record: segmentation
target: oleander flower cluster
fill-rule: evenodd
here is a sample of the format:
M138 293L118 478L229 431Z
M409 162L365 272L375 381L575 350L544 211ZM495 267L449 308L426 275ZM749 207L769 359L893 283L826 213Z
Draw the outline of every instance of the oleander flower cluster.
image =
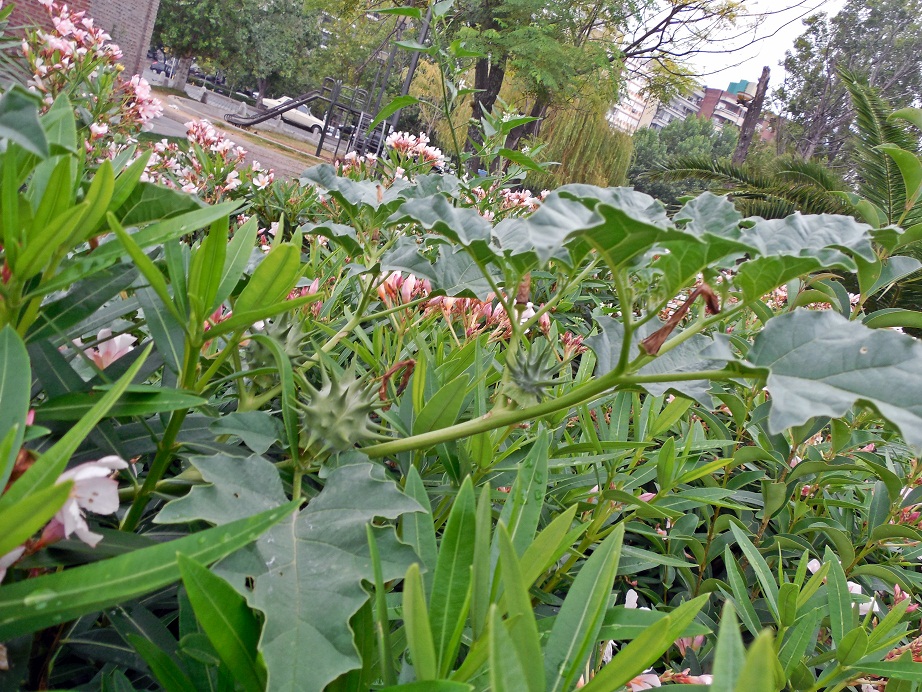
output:
M256 161L246 165L247 150L235 143L206 120L195 120L184 123L187 129L186 142L179 143L164 139L154 144L152 153L142 179L193 194L210 203L243 197L248 193L267 189L275 180L275 173L270 169L266 169Z
M35 29L28 31L22 41L22 51L32 75L27 84L28 88L41 94L47 110L59 95L66 95L74 106L90 160L113 157L124 145L135 143L134 137L162 114L162 105L152 94L150 85L137 74L129 78L124 75L124 67L118 62L123 54L108 33L96 26L95 21L83 12L72 12L67 5L47 0L39 0L49 13L53 28L49 31Z

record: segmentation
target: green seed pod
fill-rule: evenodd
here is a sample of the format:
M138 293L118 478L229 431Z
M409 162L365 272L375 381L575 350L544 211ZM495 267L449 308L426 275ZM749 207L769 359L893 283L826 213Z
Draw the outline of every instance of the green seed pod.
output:
M325 458L333 454L351 449L358 443L386 439L380 432L381 426L372 419L372 415L381 404L374 383L355 377L352 371L347 371L338 376L331 375L327 368L321 366L321 385L319 390L308 384L298 404L301 425L300 444L314 458Z

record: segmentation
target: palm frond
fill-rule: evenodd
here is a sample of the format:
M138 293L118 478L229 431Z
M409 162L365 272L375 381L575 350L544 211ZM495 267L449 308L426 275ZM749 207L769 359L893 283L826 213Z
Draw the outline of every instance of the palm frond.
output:
M664 164L660 169L643 174L650 179L671 182L691 180L707 184L714 193L731 195L738 208L746 215L767 218L783 218L798 210L807 213L853 214L855 210L846 202L830 192L843 189L844 183L832 173L815 163L792 160L781 161L769 174L757 173L747 166L737 166L725 160L716 160L706 157L679 157Z
M912 136L901 124L887 119L892 110L882 97L856 74L841 69L840 75L850 94L855 115L856 135L853 139L852 163L858 177L859 194L877 205L885 214L889 223L896 223L905 211L906 191L899 169L893 159L877 148L883 144L892 144L909 151L916 152L918 147Z

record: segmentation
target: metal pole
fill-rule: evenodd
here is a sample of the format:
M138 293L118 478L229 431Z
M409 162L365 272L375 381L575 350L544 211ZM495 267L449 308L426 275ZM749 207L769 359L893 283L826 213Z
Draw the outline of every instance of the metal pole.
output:
M412 55L407 75L401 90L401 95L404 96L409 93L410 86L419 62L419 51L414 51ZM432 16L432 7L430 5L425 16L418 39L419 45L424 45L428 38ZM395 127L400 115L400 109L391 116L387 122L391 130ZM387 132L382 132L383 136Z
M330 98L330 102L325 120L324 127L320 137L315 155L320 158L329 125L331 121L334 110L337 104L341 86L341 81L337 80L334 84L332 93Z

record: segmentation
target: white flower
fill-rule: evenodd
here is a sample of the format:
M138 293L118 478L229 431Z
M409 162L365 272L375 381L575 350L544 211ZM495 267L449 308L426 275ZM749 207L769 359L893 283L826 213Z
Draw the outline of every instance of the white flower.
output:
M63 534L65 538L75 532L79 539L93 547L102 539L101 535L90 532L82 510L87 510L99 514L114 514L119 508L118 482L110 476L114 470L127 468L128 464L119 457L114 455L104 457L98 461L81 464L72 469L61 474L57 482L73 481L73 487L69 498L53 518L63 526Z
M5 576L7 569L21 558L25 550L25 546L19 546L0 558L0 582L2 582Z
M271 173L267 175L263 172L259 172L253 179L253 183L256 188L261 190L266 188L271 184L273 180L273 176Z
M237 188L242 182L239 178L239 173L235 170L230 172L227 176L225 184L225 190L233 190Z
M519 323L523 324L535 315L534 304L531 302L527 302L525 308L525 309L520 311L519 319Z
M132 344L136 341L135 337L126 334L122 334L112 338L112 334L111 329L103 328L97 335L97 339L101 342L98 348L89 350L87 354L100 369L104 369L113 362L124 355L133 350Z
M822 567L821 562L817 559L811 559L807 564L808 569L813 575Z

